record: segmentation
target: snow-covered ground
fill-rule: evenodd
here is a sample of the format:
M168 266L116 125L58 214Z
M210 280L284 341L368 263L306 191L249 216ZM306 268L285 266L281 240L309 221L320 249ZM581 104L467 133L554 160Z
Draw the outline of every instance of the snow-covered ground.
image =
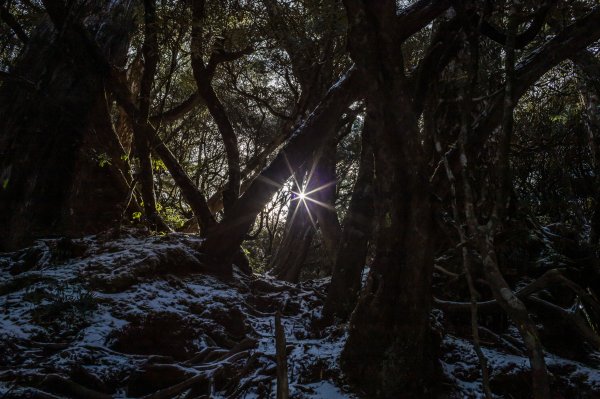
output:
M471 343L466 340L446 334L442 344L444 351L442 362L444 374L452 383L456 390L451 397L462 398L484 398L480 374L478 359ZM575 361L567 360L551 354L547 354L546 361L549 372L558 380L562 394L558 393L556 398L600 398L600 370ZM497 349L482 347L483 352L488 362L492 391L500 393L495 397L499 398L508 397L510 391L515 391L515 384L522 384L523 388L527 387L529 383L529 360L523 355L510 354ZM528 390L522 388L523 396L518 397L525 397Z
M201 373L206 374L210 385L203 388L210 397L268 397L275 389L274 311L281 310L289 351L290 391L295 398L351 398L332 383L339 375L336 363L343 341L343 333L337 333L337 338L315 339L310 332L311 316L320 310L324 281L317 281L297 286L282 283L263 277L247 277L237 272L234 281L227 281L202 273L202 260L197 251L200 240L192 236L176 234L164 236L147 237L133 233L116 238L90 237L70 242L55 240L41 241L26 251L0 256L0 397L9 391L14 395L24 394L24 386L69 393L70 388L55 382L43 381L47 374L58 374L81 385L119 397L140 396ZM152 387L152 370L168 369L174 377ZM88 380L98 380L94 387ZM196 354L204 355L193 361Z
M275 397L276 382L275 371L274 315L279 309L286 333L291 397L297 398L355 398L344 382L337 364L346 337L344 326L334 326L319 334L311 325L321 312L327 279L292 285L261 276L248 277L236 271L234 279L228 281L203 273L204 259L198 251L200 239L189 235L146 236L132 230L116 236L103 235L74 240L44 240L25 250L0 256L0 398L21 397L91 397L100 398L149 397L163 389L175 389L169 397L260 398ZM447 334L443 339L441 364L445 380L447 398L483 398L476 356L469 340ZM549 370L571 391L590 398L600 391L600 373L592 367L548 354ZM504 353L499 348L483 347L489 360L493 382L517 380L523 375L527 384L528 360L521 354Z

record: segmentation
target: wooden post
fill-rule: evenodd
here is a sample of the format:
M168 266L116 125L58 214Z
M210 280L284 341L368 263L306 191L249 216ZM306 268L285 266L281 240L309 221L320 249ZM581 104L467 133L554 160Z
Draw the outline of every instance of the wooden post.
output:
M281 322L281 315L279 311L275 314L275 333L276 349L277 371L277 399L288 399L289 395L289 386L287 370L287 364L286 343L285 332Z

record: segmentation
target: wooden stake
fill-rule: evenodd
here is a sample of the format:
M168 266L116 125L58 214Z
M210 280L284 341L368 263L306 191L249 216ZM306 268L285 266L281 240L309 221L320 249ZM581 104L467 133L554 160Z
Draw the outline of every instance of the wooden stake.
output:
M275 317L275 333L276 349L277 371L277 399L289 399L289 386L287 370L287 364L286 343L285 332L281 322L281 315L279 311L277 311Z

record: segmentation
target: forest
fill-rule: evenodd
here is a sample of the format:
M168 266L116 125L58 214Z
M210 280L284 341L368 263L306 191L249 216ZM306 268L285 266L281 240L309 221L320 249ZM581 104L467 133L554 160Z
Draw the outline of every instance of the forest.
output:
M154 399L183 398L535 398L600 398L600 4L595 0L0 0L0 399L141 398Z

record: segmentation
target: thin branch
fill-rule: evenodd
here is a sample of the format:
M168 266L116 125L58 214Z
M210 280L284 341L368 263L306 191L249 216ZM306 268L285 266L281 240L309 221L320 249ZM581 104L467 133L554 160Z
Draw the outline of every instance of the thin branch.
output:
M9 11L5 5L5 1L3 0L0 3L0 20L4 21L12 30L19 40L25 44L29 42L29 38L25 31L19 23Z
M216 223L214 218L207 205L205 197L194 184L173 154L159 137L154 127L146 120L139 118L140 111L132 100L132 95L124 76L106 60L100 49L84 27L74 23L65 26L66 9L58 3L51 0L43 0L49 15L56 27L65 33L61 36L68 46L72 47L75 54L83 54L91 58L97 66L99 74L104 75L111 90L115 96L117 102L136 124L139 129L148 139L153 149L163 161L181 191L182 195L191 207L203 230L209 228Z
M212 74L205 64L202 58L202 26L201 22L204 16L204 0L192 0L192 32L191 45L192 67L193 73L198 89L199 94L204 100L209 111L215 122L222 137L227 159L228 169L228 177L227 188L223 192L223 201L226 214L239 196L241 178L240 165L240 156L237 137L235 133L231 122L223 104L215 92L211 82ZM221 53L221 48L215 48L212 53Z
M533 19L527 29L514 37L514 49L523 49L539 34L546 21L546 16L558 0L547 0L535 11ZM502 32L500 28L484 20L481 25L480 32L492 40L502 45L506 45L510 35L511 28L506 29L508 33ZM475 18L480 19L477 15Z
M323 132L335 133L330 129L349 105L359 97L362 88L360 74L357 69L353 67L331 88L325 97L303 124L297 128L286 145L273 160L252 183L246 191L234 205L231 213L225 217L222 223L209 234L203 244L203 248L208 252L217 257L227 257L240 245L253 223L256 217L276 192L294 172L298 168L302 166L315 149L320 148L328 138Z

